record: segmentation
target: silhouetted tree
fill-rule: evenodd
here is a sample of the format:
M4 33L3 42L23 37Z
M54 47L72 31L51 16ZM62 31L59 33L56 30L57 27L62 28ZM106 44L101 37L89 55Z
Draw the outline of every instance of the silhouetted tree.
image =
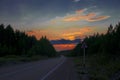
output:
M55 54L56 52L54 48L46 37L47 36L40 38L42 39L38 40L34 37L36 36L29 36L24 32L22 32L18 30L14 31L12 27L10 26L12 25L9 25L5 28L3 24L1 24L0 27L0 56L13 55L22 55L26 56L35 55L42 55L49 56L53 56L57 55Z
M120 55L119 52L120 54L120 23L119 23L114 27L111 25L109 26L107 31L106 34L98 34L98 33L91 36L85 38L84 40L87 44L88 45L87 52L89 54L93 54L102 53L112 55ZM81 43L79 43L75 48L73 51L74 52L76 52L72 54L79 53L80 50L81 52L81 47L80 49ZM79 49L78 47L79 45Z

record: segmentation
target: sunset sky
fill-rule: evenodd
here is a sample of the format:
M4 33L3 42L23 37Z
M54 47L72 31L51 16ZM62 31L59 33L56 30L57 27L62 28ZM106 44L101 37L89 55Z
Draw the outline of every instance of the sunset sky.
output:
M60 41L63 39L71 41L84 38L85 36L92 35L92 34L97 32L101 33L105 33L105 32L110 24L117 24L115 23L119 22L120 14L120 9L119 11L120 5L120 0L0 0L0 21L1 25L2 23L6 25L10 24L12 25L14 29L18 29L27 33L25 34L31 35L35 35L38 40L42 35L44 36L46 35L49 40L53 40ZM76 40L76 43L73 42L69 43L63 43L61 42L60 44L54 43L54 46L58 51L61 50L73 49L78 42Z

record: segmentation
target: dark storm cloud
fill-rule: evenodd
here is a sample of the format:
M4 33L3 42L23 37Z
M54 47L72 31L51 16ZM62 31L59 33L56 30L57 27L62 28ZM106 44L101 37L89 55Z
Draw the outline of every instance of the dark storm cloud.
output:
M80 42L82 40L78 39L72 40L61 39L59 40L51 40L51 43L54 44L76 44Z

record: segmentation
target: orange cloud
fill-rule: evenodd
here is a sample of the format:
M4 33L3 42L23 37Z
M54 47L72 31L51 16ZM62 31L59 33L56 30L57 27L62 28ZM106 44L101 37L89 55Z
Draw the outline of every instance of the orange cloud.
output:
M70 14L69 13L64 16L60 17L58 16L50 20L49 23L56 25L55 24L57 25L62 24L66 24L66 22L76 22L81 21L92 22L101 21L109 18L111 16L106 15L102 15L98 12L88 12L86 13L87 10L91 8L92 8L91 6L90 8L80 9L81 10L76 10L74 13ZM97 6L92 6L95 7Z
M48 34L47 31L33 30L34 31L29 31L25 33L28 34L30 36L34 35L38 40L43 36L41 35L45 35L46 33L47 38L51 39L49 40L54 39L54 40L57 39L54 35L50 35L48 31ZM66 50L71 50L72 49L77 45L73 44L57 44L53 45L57 51ZM60 38L59 36L59 39L62 38L62 34ZM69 35L68 38L70 37Z
M85 10L80 10L76 11L76 14L74 14L64 17L63 21L67 22L71 22L84 20L90 22L92 22L104 20L110 17L111 16L97 16L96 12L95 14L94 12L82 15L82 12L83 14Z
M56 36L52 34L52 31L45 29L47 30L37 30L27 31L26 34L30 35L28 36L33 36L34 35L38 40L43 36L47 36L47 38L51 39L49 40L53 39L57 39L54 37Z
M109 18L111 16L99 16L97 17L96 17L88 19L88 21L92 21L91 22L103 20Z
M57 51L66 50L71 50L75 48L76 44L56 44L54 45L53 45Z
M76 14L80 14L85 12L87 9L87 8L84 9L76 10Z
M51 40L62 39L63 38L64 39L73 40L77 38L85 38L83 37L89 34L93 33L94 29L94 27L89 27L77 28L73 27L66 30L66 29L55 30L57 29L52 29L38 30L27 31L26 34L28 34L30 36L34 35L38 40L43 36L47 36L47 38Z
M27 31L26 34L28 34L30 36L34 36L38 39L40 39L41 36L38 34L38 31Z
M83 38L85 38L83 37L89 33L90 34L93 32L94 28L92 27L85 27L81 28L72 28L67 30L67 32L64 32L64 30L62 35L64 39L66 39L73 40L77 38L75 37Z

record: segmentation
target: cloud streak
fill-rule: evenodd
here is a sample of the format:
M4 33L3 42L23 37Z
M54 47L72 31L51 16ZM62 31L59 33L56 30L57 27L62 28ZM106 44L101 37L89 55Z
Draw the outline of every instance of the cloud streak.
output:
M68 29L68 32L65 33L65 32L61 35L63 36L61 37L66 38L70 40L75 40L77 38L84 38L86 34L87 36L88 32L90 34L93 32L94 28L95 27L84 27L82 28L76 28Z
M49 38L53 38L53 35L49 33L52 33L48 30L38 30L40 29L36 30L26 31L26 35L27 34L30 36L35 36L38 40L43 36L47 36Z
M100 16L96 17L88 19L88 21L92 22L97 21L99 21L104 20L109 18L111 16Z
M57 40L61 38L62 39L71 40L75 40L77 37L77 39L80 38L84 38L85 35L90 34L94 31L94 27L90 26L92 27L88 27L76 28L70 28L66 30L65 28L65 30L63 29L57 30L53 29L49 30L51 29L44 29L46 30L42 29L44 30L38 30L40 29L36 30L26 31L26 35L27 34L30 36L34 35L38 40L43 36L45 36L45 35L51 40Z
M79 2L81 0L74 0L74 2Z
M97 15L97 13L93 12L91 12L87 14L83 13L88 9L83 9L81 10L77 10L75 14L68 15L64 17L63 21L68 22L72 22L84 20L84 21L93 22L104 20L109 18L111 16L102 16L104 15L100 16L102 15Z
M77 21L81 22L79 21L93 22L105 20L109 18L111 16L104 15L100 15L100 13L98 12L88 12L86 11L90 8L86 8L84 9L77 10L72 14L68 14L62 17L57 17L51 20L51 23L54 24L62 22L64 23L65 22L79 22Z

